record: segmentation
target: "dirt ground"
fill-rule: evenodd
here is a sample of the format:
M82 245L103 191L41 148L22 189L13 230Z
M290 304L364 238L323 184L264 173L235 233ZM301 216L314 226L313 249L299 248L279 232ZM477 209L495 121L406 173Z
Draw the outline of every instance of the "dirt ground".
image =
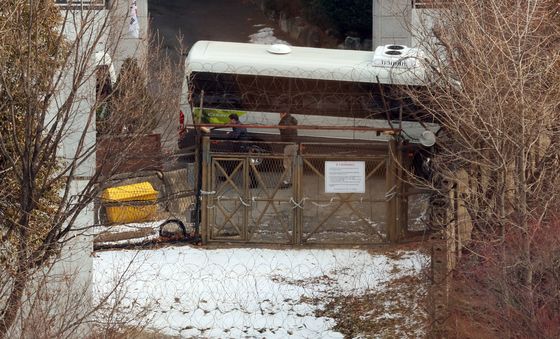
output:
M405 275L380 289L372 289L360 296L340 297L332 298L325 309L319 312L317 316L324 316L334 318L337 324L334 329L344 334L345 338L371 338L424 337L429 328L428 291L430 283L428 268L426 267L420 276L414 275ZM374 247L368 250L370 253L381 254L398 257L408 250L419 250L424 253L429 253L429 241L425 242L411 243ZM419 328L418 324L425 324ZM398 270L395 266L392 270Z

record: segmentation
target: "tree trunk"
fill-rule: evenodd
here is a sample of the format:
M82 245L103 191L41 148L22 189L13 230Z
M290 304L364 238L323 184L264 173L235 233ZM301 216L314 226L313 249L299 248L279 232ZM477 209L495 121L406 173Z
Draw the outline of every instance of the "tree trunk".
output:
M25 252L20 252L18 260L18 267L9 297L6 302L3 313L0 320L0 338L5 338L7 333L12 326L20 309L22 296L26 286L28 275L28 271Z

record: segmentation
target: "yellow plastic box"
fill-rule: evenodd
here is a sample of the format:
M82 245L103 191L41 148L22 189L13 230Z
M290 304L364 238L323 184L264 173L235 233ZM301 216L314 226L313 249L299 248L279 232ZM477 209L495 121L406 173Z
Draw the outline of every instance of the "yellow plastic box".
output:
M140 183L108 188L104 190L102 197L103 201L106 205L107 216L110 223L126 223L144 221L149 220L154 218L156 213L157 207L156 200L157 202L158 193L149 182L142 182Z

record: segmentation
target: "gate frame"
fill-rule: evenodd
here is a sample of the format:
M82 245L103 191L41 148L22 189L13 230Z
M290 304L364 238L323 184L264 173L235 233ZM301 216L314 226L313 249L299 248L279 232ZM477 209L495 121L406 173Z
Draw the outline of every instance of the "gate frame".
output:
M409 185L403 180L404 173L403 169L405 148L404 150L403 141L393 138L387 142L387 161L386 184L387 215L386 219L387 229L387 237L390 243L394 243L399 242L405 235L408 225L408 203L407 194ZM201 213L200 233L202 242L205 246L209 240L208 238L209 234L208 229L209 225L208 214L208 195L214 193L208 191L210 187L210 179L209 175L211 163L210 140L209 136L205 135L201 137L202 158L200 162L202 167L202 187L200 188L201 206ZM294 162L294 181L293 193L296 201L301 201L303 193L301 184L301 179L303 175L303 157L297 156ZM302 245L303 223L303 212L298 208L296 208L293 215L293 224L292 245Z

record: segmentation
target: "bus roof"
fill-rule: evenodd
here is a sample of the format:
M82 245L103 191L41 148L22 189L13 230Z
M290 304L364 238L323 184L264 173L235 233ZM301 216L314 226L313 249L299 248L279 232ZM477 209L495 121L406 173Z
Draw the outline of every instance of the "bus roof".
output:
M275 54L268 51L271 46L258 44L211 41L198 41L192 47L187 57L186 66L187 75L193 72L203 72L271 76L356 82L410 85L422 85L424 72L422 67L415 67L401 68L374 64L374 52L350 50L301 47L290 46L291 50L288 54Z

